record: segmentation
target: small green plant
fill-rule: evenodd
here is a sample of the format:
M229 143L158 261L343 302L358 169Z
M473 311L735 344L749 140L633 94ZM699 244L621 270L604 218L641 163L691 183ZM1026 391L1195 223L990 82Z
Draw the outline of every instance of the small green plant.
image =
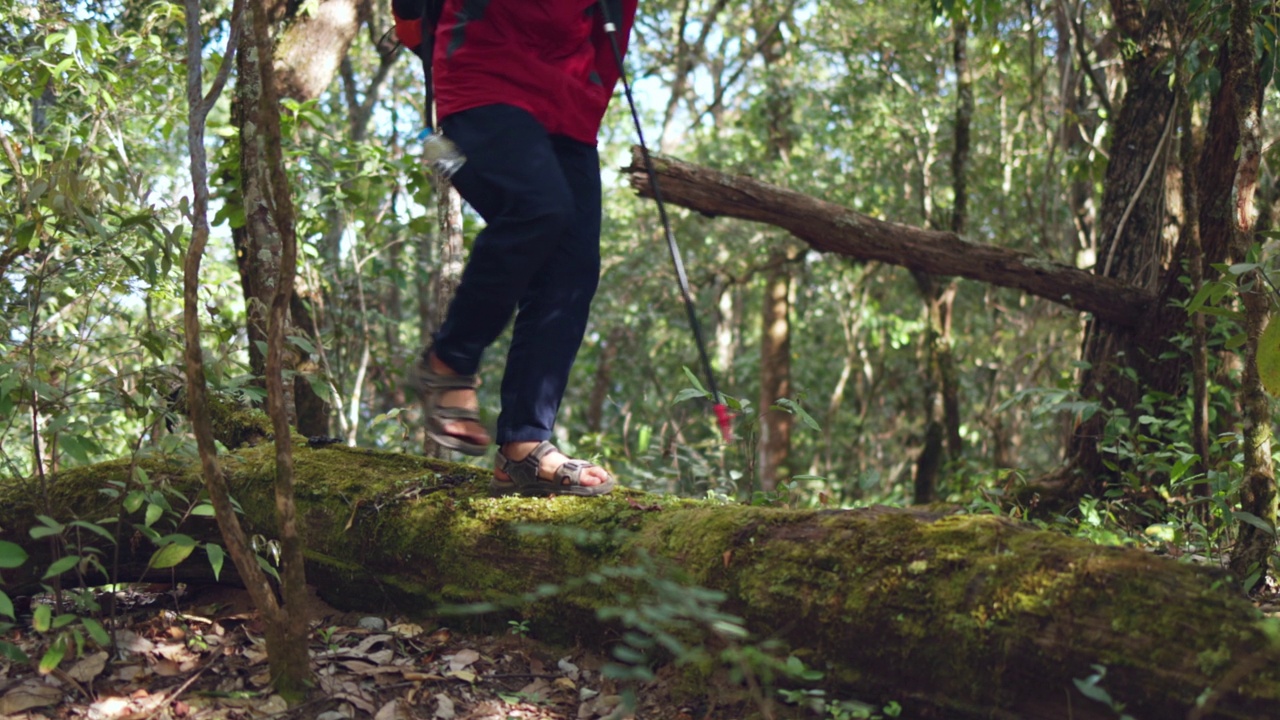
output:
M1074 678L1073 682L1079 691L1090 699L1106 705L1117 714L1119 720L1136 720L1131 716L1124 712L1124 704L1115 701L1101 685L1102 680L1106 678L1107 668L1099 663L1092 666L1094 673L1084 679Z
M326 651L332 653L337 652L341 646L335 638L335 632L339 629L336 625L335 626L321 627L316 629L316 633L320 641L324 646Z
M679 403L695 399L724 403L737 421L733 424L734 446L746 471L732 470L719 480L720 487L713 486L709 492L731 495L747 494L752 505L794 505L797 500L793 487L784 494L762 491L755 465L763 417L767 412L784 412L795 416L806 427L816 432L821 430L820 425L805 409L799 399L780 398L763 411L757 412L750 400L721 393L719 398L714 398L689 367L683 367L684 372L690 384L677 393L673 402ZM718 442L709 447L703 462L711 468L725 467L724 454L729 450ZM813 476L797 476L806 479Z
M86 641L90 640L103 647L111 645L111 637L100 621L81 612L97 612L101 609L86 590L68 594L69 605L78 612L62 612L64 593L52 593L53 588L46 586L53 598L53 604L42 602L33 607L31 629L45 640L45 651L36 666L41 675L53 672L74 648L75 656L83 655ZM43 575L42 580L55 580L75 568L82 573L85 559L95 557L83 551L81 555L69 555L54 561ZM22 566L29 558L19 545L8 542L0 542L0 569L15 569ZM20 647L6 640L0 640L0 655L16 662L27 663L32 661ZM10 597L0 590L0 615L17 622L15 608ZM43 525L32 529L33 536L57 523L42 517ZM14 622L0 622L0 633L5 633L14 627Z
M521 637L528 637L530 630L529 620L509 620L508 623L509 629L507 633Z

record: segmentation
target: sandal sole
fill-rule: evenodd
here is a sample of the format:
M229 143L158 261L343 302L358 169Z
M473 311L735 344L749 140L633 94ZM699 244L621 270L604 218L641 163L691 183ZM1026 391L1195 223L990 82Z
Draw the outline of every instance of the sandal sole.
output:
M519 485L515 483L499 481L495 479L490 484L490 492L493 497L506 497L510 496L529 497L547 497L560 495L578 497L597 497L609 494L616 488L616 482L612 480L593 486L570 486L558 487L549 483L540 483L536 485Z
M449 435L428 431L427 436L438 445L446 449L458 452L470 456L482 456L487 452L489 445L485 444L470 443L456 436Z

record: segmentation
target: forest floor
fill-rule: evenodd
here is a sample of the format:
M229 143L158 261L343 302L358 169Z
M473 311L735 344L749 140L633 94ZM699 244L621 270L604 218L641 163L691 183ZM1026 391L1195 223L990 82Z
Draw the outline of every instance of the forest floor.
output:
M535 641L516 623L507 634L484 635L456 632L443 625L426 626L400 619L341 612L313 597L311 655L318 686L305 703L291 708L270 690L262 623L244 590L221 586L179 590L154 586L117 593L120 623L115 633L116 653L88 648L80 657L67 659L52 673L40 674L32 665L0 658L0 720L369 720L720 720L884 717L873 712L837 714L768 702L766 706L728 688L705 688L699 701L688 702L689 691L675 692L670 667L659 671L657 679L636 688L637 707L628 710L617 685L600 673L605 661L599 649L557 648ZM48 639L23 629L5 636L37 661ZM1273 583L1256 599L1263 614L1280 616L1280 592Z
M581 649L558 649L535 642L519 624L503 635L468 635L440 626L425 626L398 619L340 612L315 599L311 655L318 686L307 703L292 708L270 692L262 623L243 590L222 587L175 591L152 587L150 593L133 590L119 594L121 626L116 632L117 653L87 649L80 658L66 660L52 673L41 675L31 666L40 658L45 641L31 633L11 631L7 637L34 659L32 664L0 659L0 718L19 720L88 718L94 720L470 720L724 720L761 716L758 703L685 706L674 701L664 676L637 689L638 706L628 711L616 684L602 677L603 656Z

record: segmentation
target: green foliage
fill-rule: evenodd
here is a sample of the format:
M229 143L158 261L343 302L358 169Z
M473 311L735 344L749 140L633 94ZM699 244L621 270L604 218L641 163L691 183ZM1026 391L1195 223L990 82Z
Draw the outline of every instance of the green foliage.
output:
M1113 700L1110 695L1101 684L1106 675L1107 670L1105 666L1095 664L1091 666L1095 673L1083 679L1076 678L1072 680L1076 687L1085 697L1105 705L1116 713L1119 720L1134 720L1133 717L1123 712L1124 705Z

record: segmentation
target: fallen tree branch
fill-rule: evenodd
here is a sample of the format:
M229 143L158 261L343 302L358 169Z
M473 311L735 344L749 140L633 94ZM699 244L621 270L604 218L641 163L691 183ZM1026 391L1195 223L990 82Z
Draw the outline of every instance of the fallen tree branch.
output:
M950 232L932 231L877 219L813 197L744 176L733 175L654 154L653 159L664 200L712 216L725 216L766 223L789 231L815 249L865 260L875 260L934 275L957 276L1023 291L1124 327L1133 327L1145 317L1154 294L1105 277L1011 249L976 243ZM653 197L639 147L633 147L632 164L624 168L634 189L643 197Z

